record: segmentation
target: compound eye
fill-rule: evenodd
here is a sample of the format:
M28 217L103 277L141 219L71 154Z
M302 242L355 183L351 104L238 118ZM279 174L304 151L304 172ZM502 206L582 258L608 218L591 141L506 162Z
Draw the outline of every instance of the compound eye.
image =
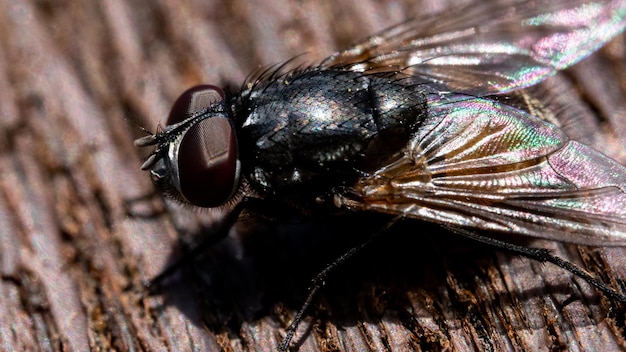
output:
M181 195L192 204L202 207L215 207L223 204L231 197L238 183L237 147L234 129L229 119L225 117L212 117L201 121L194 125L187 131L182 140L178 152L178 161L180 189Z
M236 135L230 119L225 116L218 115L207 118L196 123L188 129L182 138L176 155L178 167L178 183L175 187L188 202L197 206L206 207L213 207L221 205L227 201L234 191L238 183L237 150ZM199 85L184 92L174 103L167 121L168 125L176 124L196 114L207 111L210 107L224 100L224 93L220 88L210 85Z
M224 99L224 91L218 87L211 85L198 85L187 90L181 94L172 107L167 121L167 125L172 125L181 122L197 113L203 112L213 105L217 104Z

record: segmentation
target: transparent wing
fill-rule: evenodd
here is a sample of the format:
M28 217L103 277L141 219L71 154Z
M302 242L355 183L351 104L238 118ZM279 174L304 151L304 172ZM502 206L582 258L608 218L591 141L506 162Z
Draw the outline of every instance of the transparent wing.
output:
M517 109L489 100L452 94L444 104L435 104L402 156L376 172L363 178L349 194L337 195L337 201L349 208L399 214L415 218L468 228L506 232L589 245L626 245L626 168L614 161L586 146L571 140L556 127Z
M391 28L360 43L352 48L329 57L322 65L329 66L341 65L347 69L362 72L401 72L448 84L451 90L480 96L487 94L504 93L519 88L531 86L560 70L572 65L602 46L626 27L626 1L620 0L607 1L577 0L560 1L546 0L521 1L502 0L470 5L446 15L411 20Z

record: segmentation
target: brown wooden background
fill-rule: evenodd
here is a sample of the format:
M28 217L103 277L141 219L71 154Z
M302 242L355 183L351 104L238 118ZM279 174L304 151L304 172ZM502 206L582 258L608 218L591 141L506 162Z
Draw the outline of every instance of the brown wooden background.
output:
M369 232L365 222L353 219L335 229L327 224L270 224L248 221L181 274L157 295L143 298L141 281L157 274L184 251L181 242L191 246L206 236L221 213L188 209L156 198L139 199L153 191L148 175L138 169L145 154L133 147L132 140L142 135L134 121L152 130L165 121L171 102L186 88L197 83L241 84L250 71L306 52L312 63L354 41L404 19L447 7L443 2L397 1L218 1L155 1L1 0L0 13L0 351L185 350L272 351L305 296L308 279L331 258ZM625 306L614 305L581 280L557 268L504 254L418 223L408 224L379 242L332 275L299 331L301 351L536 350L620 350L626 348L624 328ZM623 36L586 61L540 87L566 106L571 118L564 123L571 134L626 164L626 42ZM614 287L622 287L626 273L625 248L593 249L555 243L537 243L584 267Z

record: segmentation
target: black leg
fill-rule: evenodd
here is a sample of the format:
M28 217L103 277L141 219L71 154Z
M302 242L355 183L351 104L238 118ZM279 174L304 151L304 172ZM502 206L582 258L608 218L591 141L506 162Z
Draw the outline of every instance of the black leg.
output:
M145 281L144 286L151 292L176 271L192 262L194 259L227 236L231 227L235 224L243 210L259 208L265 204L265 201L257 198L245 197L233 208L219 226L218 230L206 239L199 245L186 254L182 258L153 278Z
M553 263L561 268L566 270L583 279L610 298L615 299L622 302L626 302L626 296L592 276L583 269L554 255L547 249L528 247L513 244L482 235L465 229L453 227L445 227L454 232L477 241L483 243L544 263L545 262Z
M367 240L352 248L336 259L329 264L311 280L311 283L307 297L305 301L299 310L292 322L287 329L285 337L278 347L279 351L284 352L288 351L289 346L292 339L307 310L311 304L316 294L325 284L325 280L328 274L349 259L369 245L381 235L391 228L396 222L403 218L402 216L397 216L390 221L382 228L371 235Z

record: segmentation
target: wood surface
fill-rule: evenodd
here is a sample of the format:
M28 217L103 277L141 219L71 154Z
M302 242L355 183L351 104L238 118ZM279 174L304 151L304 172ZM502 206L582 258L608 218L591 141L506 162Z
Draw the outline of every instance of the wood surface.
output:
M0 351L218 351L271 351L284 336L284 330L305 298L308 281L332 259L376 229L381 219L355 216L276 223L248 217L223 240L149 296L141 283L154 276L212 233L223 211L198 211L156 197L148 173L139 170L146 153L134 147L132 141L143 135L137 124L153 130L164 123L171 104L186 87L201 83L240 86L250 72L304 54L311 64L357 40L404 19L446 8L444 1L272 1L268 0L232 1L99 1L1 0L0 13ZM303 351L535 351L625 350L625 306L608 300L582 280L558 268L493 250L423 223L403 223L332 274L301 325L294 342ZM564 127L572 135L626 164L626 39L622 36L588 59L535 89L563 100L571 114ZM558 255L580 265L616 289L625 291L626 248L590 248L535 240L534 245L550 248Z

